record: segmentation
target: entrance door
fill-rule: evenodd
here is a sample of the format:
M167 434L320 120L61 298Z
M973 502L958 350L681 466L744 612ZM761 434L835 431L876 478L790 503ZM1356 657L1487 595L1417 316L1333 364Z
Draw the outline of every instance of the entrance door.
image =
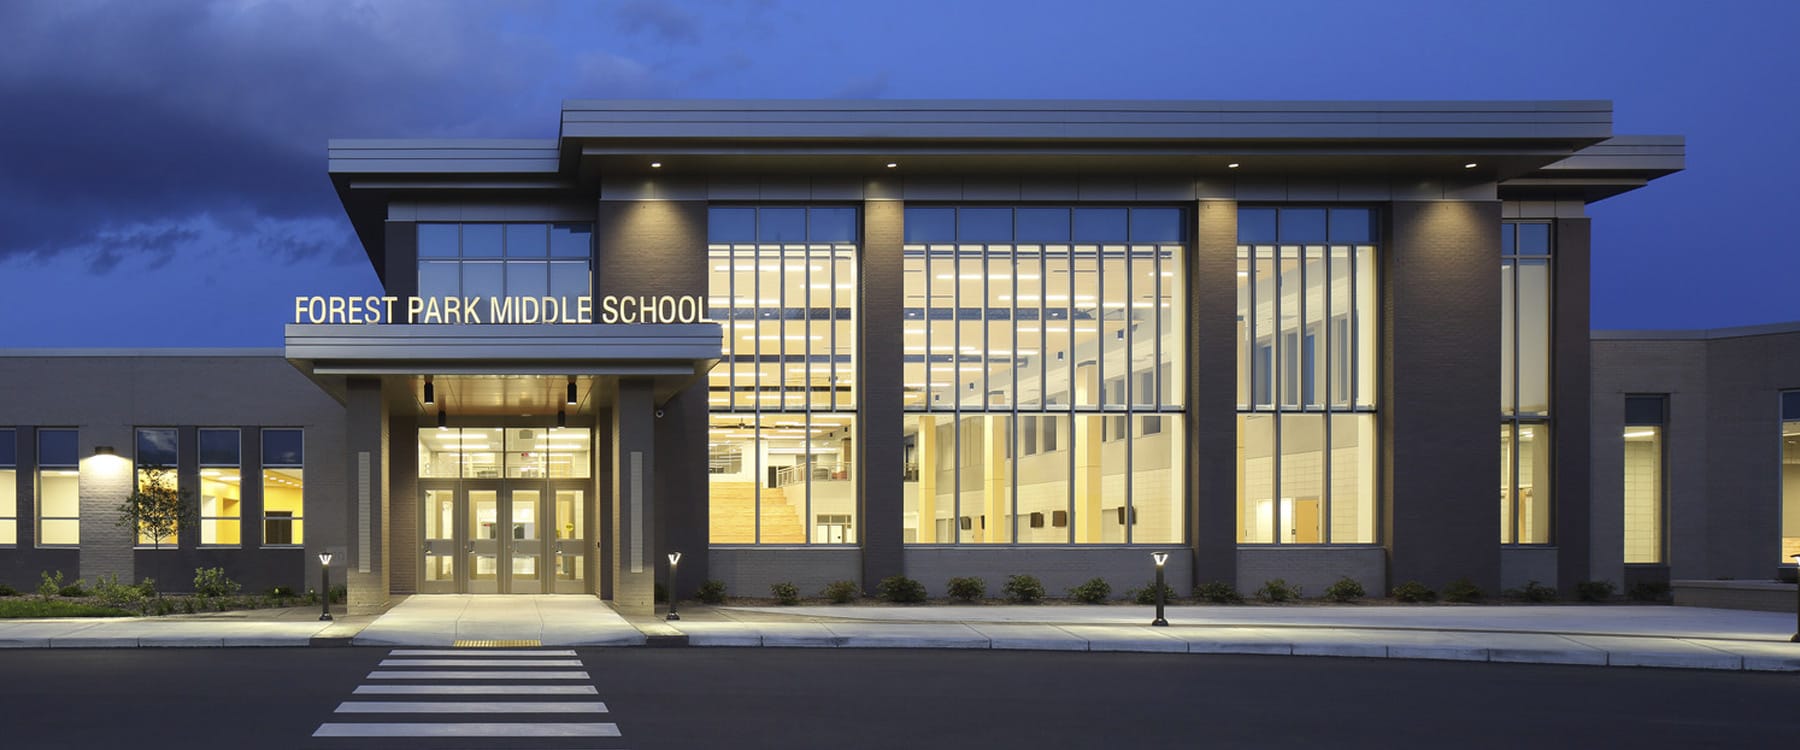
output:
M463 591L465 584L462 579L466 569L459 561L464 555L465 535L459 532L462 526L460 519L464 506L458 500L459 494L453 481L446 482L425 480L421 482L421 504L423 519L421 571L418 591L422 593L457 593Z
M477 594L504 593L507 567L502 564L510 552L507 538L510 534L504 521L510 517L502 506L503 494L498 482L466 482L461 495L466 508L466 542L467 592Z
M553 499L548 508L547 527L554 532L547 535L551 538L549 573L552 593L590 593L588 530L586 524L589 483L584 480L568 481L551 480L548 487Z

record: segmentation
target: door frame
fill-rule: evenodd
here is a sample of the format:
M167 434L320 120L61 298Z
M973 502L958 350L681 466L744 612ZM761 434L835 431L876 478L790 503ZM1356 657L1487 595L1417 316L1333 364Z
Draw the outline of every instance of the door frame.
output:
M415 521L420 543L415 551L417 577L415 590L422 594L476 594L471 576L474 555L470 496L472 492L494 491L496 502L496 521L505 529L493 539L496 573L491 593L513 593L511 582L512 539L510 534L512 492L519 490L538 490L538 566L543 593L570 594L598 594L599 588L595 573L603 547L597 543L597 482L591 478L484 478L470 479L422 478L417 480L418 512ZM575 490L584 493L581 524L584 533L578 538L559 542L555 536L555 499L558 490ZM426 536L427 516L435 510L428 501L428 492L450 492L454 503L452 538L432 540ZM453 558L454 577L448 581L427 581L425 576L428 554L446 554L436 546L448 544ZM558 551L580 549L582 581L561 581L555 576Z

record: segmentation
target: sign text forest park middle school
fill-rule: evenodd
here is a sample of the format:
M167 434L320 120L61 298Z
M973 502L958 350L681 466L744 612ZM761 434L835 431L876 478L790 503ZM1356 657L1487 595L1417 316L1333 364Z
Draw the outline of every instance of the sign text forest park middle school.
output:
M299 324L472 324L659 324L708 322L704 298L697 296L609 296L598 297L485 297L295 296L294 323Z

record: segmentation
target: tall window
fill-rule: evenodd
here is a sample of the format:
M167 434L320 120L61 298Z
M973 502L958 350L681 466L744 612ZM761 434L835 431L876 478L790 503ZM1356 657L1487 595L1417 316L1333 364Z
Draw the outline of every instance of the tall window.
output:
M135 433L136 486L140 492L155 487L173 493L180 493L177 468L178 458L178 431L174 428L138 428ZM140 527L137 536L137 545L175 548L177 539L174 534L159 539Z
M1782 441L1781 446L1781 506L1782 562L1792 562L1794 554L1800 554L1800 391L1788 391L1781 394Z
M574 305L575 298L589 295L591 279L592 227L586 224L421 224L417 225L418 251L418 295L422 297L550 297L562 300L564 305ZM482 322L493 322L485 305L480 313Z
M264 515L264 546L303 545L304 524L304 445L302 429L263 429L262 434L262 480Z
M0 429L0 546L12 546L17 544L17 521L18 505L17 488L18 482L16 461L17 445L16 431L11 429Z
M1363 544L1376 542L1376 413L1377 237L1374 211L1365 208L1245 207L1239 209L1237 261L1238 411L1238 539L1240 543Z
M80 525L78 433L75 429L40 429L37 434L38 444L38 468L36 488L38 499L38 545L43 546L77 546L80 541L79 529Z
M857 399L855 364L859 212L852 207L718 207L709 211L709 316L725 326L722 359L709 376L710 539L719 544L855 544L859 523L852 458Z
M1550 544L1552 523L1550 393L1551 365L1551 225L1546 222L1503 222L1501 227L1502 341L1501 443L1502 471L1500 492L1503 544Z
M1660 395L1628 396L1625 403L1623 500L1624 562L1653 564L1665 561L1666 483L1664 473L1666 397Z
M1182 392L1186 383L1184 213L1176 207L912 207L905 211L903 345L905 498L904 541L922 544L979 543L1178 543L1184 540Z
M200 503L201 545L216 546L237 546L241 544L241 435L238 429L200 429L198 433L200 473Z

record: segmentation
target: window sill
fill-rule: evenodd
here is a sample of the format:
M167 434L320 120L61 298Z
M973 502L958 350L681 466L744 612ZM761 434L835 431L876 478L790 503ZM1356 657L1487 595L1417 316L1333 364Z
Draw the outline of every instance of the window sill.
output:
M306 548L303 544L288 544L276 545L264 544L257 548L262 549L291 549L302 550Z

